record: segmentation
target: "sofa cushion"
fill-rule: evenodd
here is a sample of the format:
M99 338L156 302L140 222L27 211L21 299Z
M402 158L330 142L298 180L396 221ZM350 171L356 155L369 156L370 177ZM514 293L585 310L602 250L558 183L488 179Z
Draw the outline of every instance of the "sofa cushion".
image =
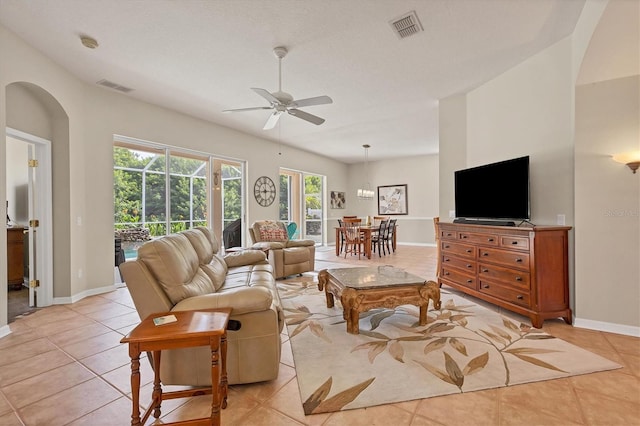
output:
M138 259L144 263L163 289L174 305L183 299L203 294L216 292L216 288L210 276L208 276L200 266L198 255L190 241L184 234L173 234L146 243L138 249Z
M224 256L224 260L229 268L239 266L253 264L265 261L267 255L261 250L243 250L241 251L229 253Z
M211 279L216 291L220 289L224 283L228 268L226 263L217 253L219 245L211 232L208 228L199 227L180 232L188 238L197 254L200 267L203 271Z

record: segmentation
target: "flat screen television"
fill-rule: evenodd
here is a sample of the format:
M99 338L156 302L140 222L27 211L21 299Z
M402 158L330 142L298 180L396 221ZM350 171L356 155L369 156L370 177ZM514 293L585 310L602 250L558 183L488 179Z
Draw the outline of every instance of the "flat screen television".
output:
M455 212L456 218L461 219L518 220L525 220L530 219L529 156L517 158L461 170L455 172Z

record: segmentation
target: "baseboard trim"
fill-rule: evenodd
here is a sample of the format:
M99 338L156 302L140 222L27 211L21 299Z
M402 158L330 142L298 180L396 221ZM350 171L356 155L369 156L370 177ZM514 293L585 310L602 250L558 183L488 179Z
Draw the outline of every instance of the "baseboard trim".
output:
M636 337L640 337L640 327L612 323L592 320L586 319L574 318L574 326L579 328L583 328L593 330L608 332L618 334L626 335Z
M11 330L8 324L4 326L0 327L0 338L1 338L10 334L11 334Z
M69 304L77 302L87 297L110 292L125 286L124 282L111 285L93 289L86 290L70 297L54 297L53 304Z

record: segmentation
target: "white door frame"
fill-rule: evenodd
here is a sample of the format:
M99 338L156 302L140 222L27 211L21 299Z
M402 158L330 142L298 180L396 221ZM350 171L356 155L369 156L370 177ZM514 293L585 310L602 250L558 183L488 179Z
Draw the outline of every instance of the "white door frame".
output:
M52 233L53 229L52 212L52 168L51 141L6 126L6 136L32 144L35 148L35 155L38 161L38 165L36 169L36 176L37 188L34 212L29 212L30 219L37 218L40 223L36 237L36 246L38 250L35 266L41 286L36 289L36 299L37 307L50 306L53 301L53 240Z

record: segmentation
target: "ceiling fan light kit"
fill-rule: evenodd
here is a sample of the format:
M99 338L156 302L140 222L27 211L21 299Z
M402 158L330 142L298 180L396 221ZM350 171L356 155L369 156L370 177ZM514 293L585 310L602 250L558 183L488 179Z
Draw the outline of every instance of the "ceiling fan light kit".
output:
M279 62L278 91L272 93L264 89L258 88L251 88L254 92L268 101L270 106L242 108L237 109L225 110L222 112L239 112L261 110L274 110L267 120L263 128L265 131L274 128L278 122L281 115L285 112L290 115L301 119L316 125L322 124L325 120L322 118L298 109L301 107L330 104L334 101L328 96L320 96L296 100L289 93L282 91L282 60L288 52L286 48L282 46L277 46L273 51Z

